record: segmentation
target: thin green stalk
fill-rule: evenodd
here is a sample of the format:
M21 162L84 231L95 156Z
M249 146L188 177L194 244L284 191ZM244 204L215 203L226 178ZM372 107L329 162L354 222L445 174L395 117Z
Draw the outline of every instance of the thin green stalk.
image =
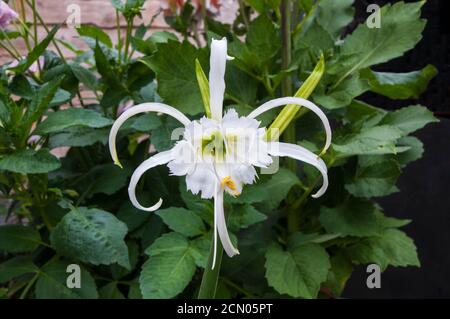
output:
M287 70L291 62L291 30L292 8L292 4L291 0L282 0L281 5L281 15L282 19L281 23L282 43L282 69ZM287 220L288 229L289 233L297 231L299 227L299 219L300 217L297 211L292 209L288 211ZM295 121L291 121L284 134L284 140L288 143L296 144L296 132ZM292 96L292 79L289 75L283 78L281 85L282 96ZM296 160L289 158L286 161L288 169L295 173L297 165Z
M20 4L21 10L20 9L21 15L22 16L19 20L22 26L26 26L23 29L23 36L25 43L26 46L29 52L31 49L31 47L29 39L29 30L27 26L26 25L27 21L25 9L24 0L20 0Z
M244 25L245 25L247 31L249 28L249 22L246 15L243 0L239 0L238 2L239 4L239 8L243 21Z
M1 47L6 51L15 59L18 61L20 61L21 57L16 55L15 53L2 43L0 41L0 47Z
M33 21L34 39L35 45L37 45L39 40L38 37L37 22L37 18L36 11L37 13L35 0L32 0L32 5L33 17Z
M45 22L39 13L36 9L35 4L35 0L25 0L28 5L33 9L34 15L39 21L47 33L47 35L50 31ZM52 44L54 45L57 52L63 63L67 65L67 61L55 39L52 39ZM79 90L80 89L77 89L77 96L80 101L81 106L85 107ZM70 104L72 104L71 101Z
M219 239L217 242L217 248L216 261L214 269L211 269L214 256L214 241L211 242L211 247L209 256L207 264L203 274L202 280L198 296L198 299L214 299L216 293L219 276L220 271L223 252L223 248Z
M26 287L24 289L20 295L19 299L25 299L29 291L39 277L40 273L38 270L35 275L33 277L28 283Z
M117 43L118 57L119 63L121 63L122 57L122 43L121 32L120 17L119 12L116 8L116 25L117 39Z
M131 40L131 36L133 24L134 17L130 19L127 19L127 28L125 42L125 47L124 60L125 62L130 60L131 59L131 55L128 55L129 51L129 48Z
M10 49L17 55L15 56L21 57L21 55L15 47L14 45L9 38L8 34L2 29L1 30L2 34L4 37L4 38L10 47Z

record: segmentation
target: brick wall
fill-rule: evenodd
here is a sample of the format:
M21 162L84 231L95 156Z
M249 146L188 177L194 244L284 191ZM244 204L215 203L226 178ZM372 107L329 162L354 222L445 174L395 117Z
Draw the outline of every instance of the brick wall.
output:
M82 24L92 24L100 27L111 36L112 40L116 42L116 18L115 11L109 0L36 0L36 4L39 12L44 20L50 27L54 25L64 23L69 15L68 8L71 5L78 5L80 9ZM57 37L71 42L81 48L86 48L83 42L78 36L76 31L63 24L61 28L58 32ZM233 21L237 7L236 0L225 0L222 8L218 17L221 21L228 22ZM147 24L151 20L152 16L158 12L161 0L147 0L142 13L143 19ZM150 32L169 29L163 18L160 14L154 21ZM26 49L25 42L18 40L13 42L17 49L25 55ZM9 1L11 7L15 8L17 12L22 13L20 0ZM4 50L0 49L0 63L10 60L9 55ZM38 33L42 39L45 35L45 29L40 25L38 25ZM26 8L25 13L29 22L32 16L30 11ZM69 57L74 55L69 50L63 49L65 55ZM120 23L123 32L125 29L125 21L121 18ZM143 21L137 18L135 25L136 27Z

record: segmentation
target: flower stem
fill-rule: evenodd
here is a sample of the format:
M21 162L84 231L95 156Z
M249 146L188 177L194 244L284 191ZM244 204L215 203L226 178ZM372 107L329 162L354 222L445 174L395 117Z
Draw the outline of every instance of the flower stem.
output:
M280 9L281 13L282 52L282 67L284 70L288 69L291 62L291 30L292 8L292 4L291 0L282 0ZM297 231L299 226L299 213L295 210L292 209L288 211L287 222L289 234L290 233ZM295 121L292 121L287 128L283 137L286 142L296 144L296 132ZM283 78L281 85L282 96L292 96L292 79L289 75ZM296 160L288 158L286 162L288 169L295 173L296 173Z
M214 256L214 239L211 242L211 247L209 256L207 264L203 274L202 280L200 288L198 295L198 299L214 299L215 297L218 281L220 271L223 252L223 248L219 239L217 242L217 250L215 268L211 270Z

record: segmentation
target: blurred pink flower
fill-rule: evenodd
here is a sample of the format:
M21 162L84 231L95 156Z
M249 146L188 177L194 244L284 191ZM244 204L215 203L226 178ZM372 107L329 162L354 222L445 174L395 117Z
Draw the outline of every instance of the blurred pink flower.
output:
M0 28L5 28L10 24L11 20L16 19L18 16L18 14L7 5L4 1L0 0Z

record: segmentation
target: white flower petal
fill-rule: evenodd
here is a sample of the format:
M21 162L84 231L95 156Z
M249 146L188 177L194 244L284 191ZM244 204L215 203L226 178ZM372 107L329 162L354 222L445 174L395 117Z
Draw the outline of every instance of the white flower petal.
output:
M267 111L271 109L289 104L294 104L305 107L309 109L319 116L324 126L326 134L326 142L324 148L324 152L328 149L331 143L332 134L330 125L328 120L326 116L320 108L316 105L310 101L302 98L292 97L284 97L271 100L265 103L251 112L248 116L250 118L254 118Z
M155 155L146 160L138 166L138 167L133 173L128 189L129 197L133 205L137 208L141 210L148 211L150 212L159 209L162 204L162 198L154 205L150 207L143 207L138 201L136 197L135 191L137 184L144 173L148 170L159 165L165 164L173 159L172 149L168 151L162 152Z
M216 225L219 236L223 247L225 251L229 257L233 257L235 255L239 254L239 251L235 248L231 242L227 229L224 213L223 200L224 193L219 183L216 183L215 189L214 204L214 214L217 219L217 223Z
M214 172L213 164L201 162L196 164L194 171L186 176L186 181L187 189L191 191L194 195L200 193L201 198L206 199L214 197L214 186L217 182L217 178Z
M221 40L212 40L211 44L210 65L209 79L210 91L210 101L211 115L212 119L219 121L222 119L222 112L224 95L225 87L225 83L224 79L227 57L227 41L225 37Z
M137 114L145 112L158 112L166 114L171 116L181 122L184 126L188 125L191 121L182 113L176 109L168 105L160 103L145 103L134 106L128 109L120 115L114 123L111 129L109 136L109 148L111 156L115 164L122 167L118 158L116 148L116 136L121 125L129 118Z
M311 197L316 198L322 196L325 192L328 186L328 182L327 169L326 165L323 160L313 153L305 148L295 144L272 142L269 145L269 153L274 156L287 156L306 163L312 165L318 169L322 175L323 179L323 183L321 188Z

